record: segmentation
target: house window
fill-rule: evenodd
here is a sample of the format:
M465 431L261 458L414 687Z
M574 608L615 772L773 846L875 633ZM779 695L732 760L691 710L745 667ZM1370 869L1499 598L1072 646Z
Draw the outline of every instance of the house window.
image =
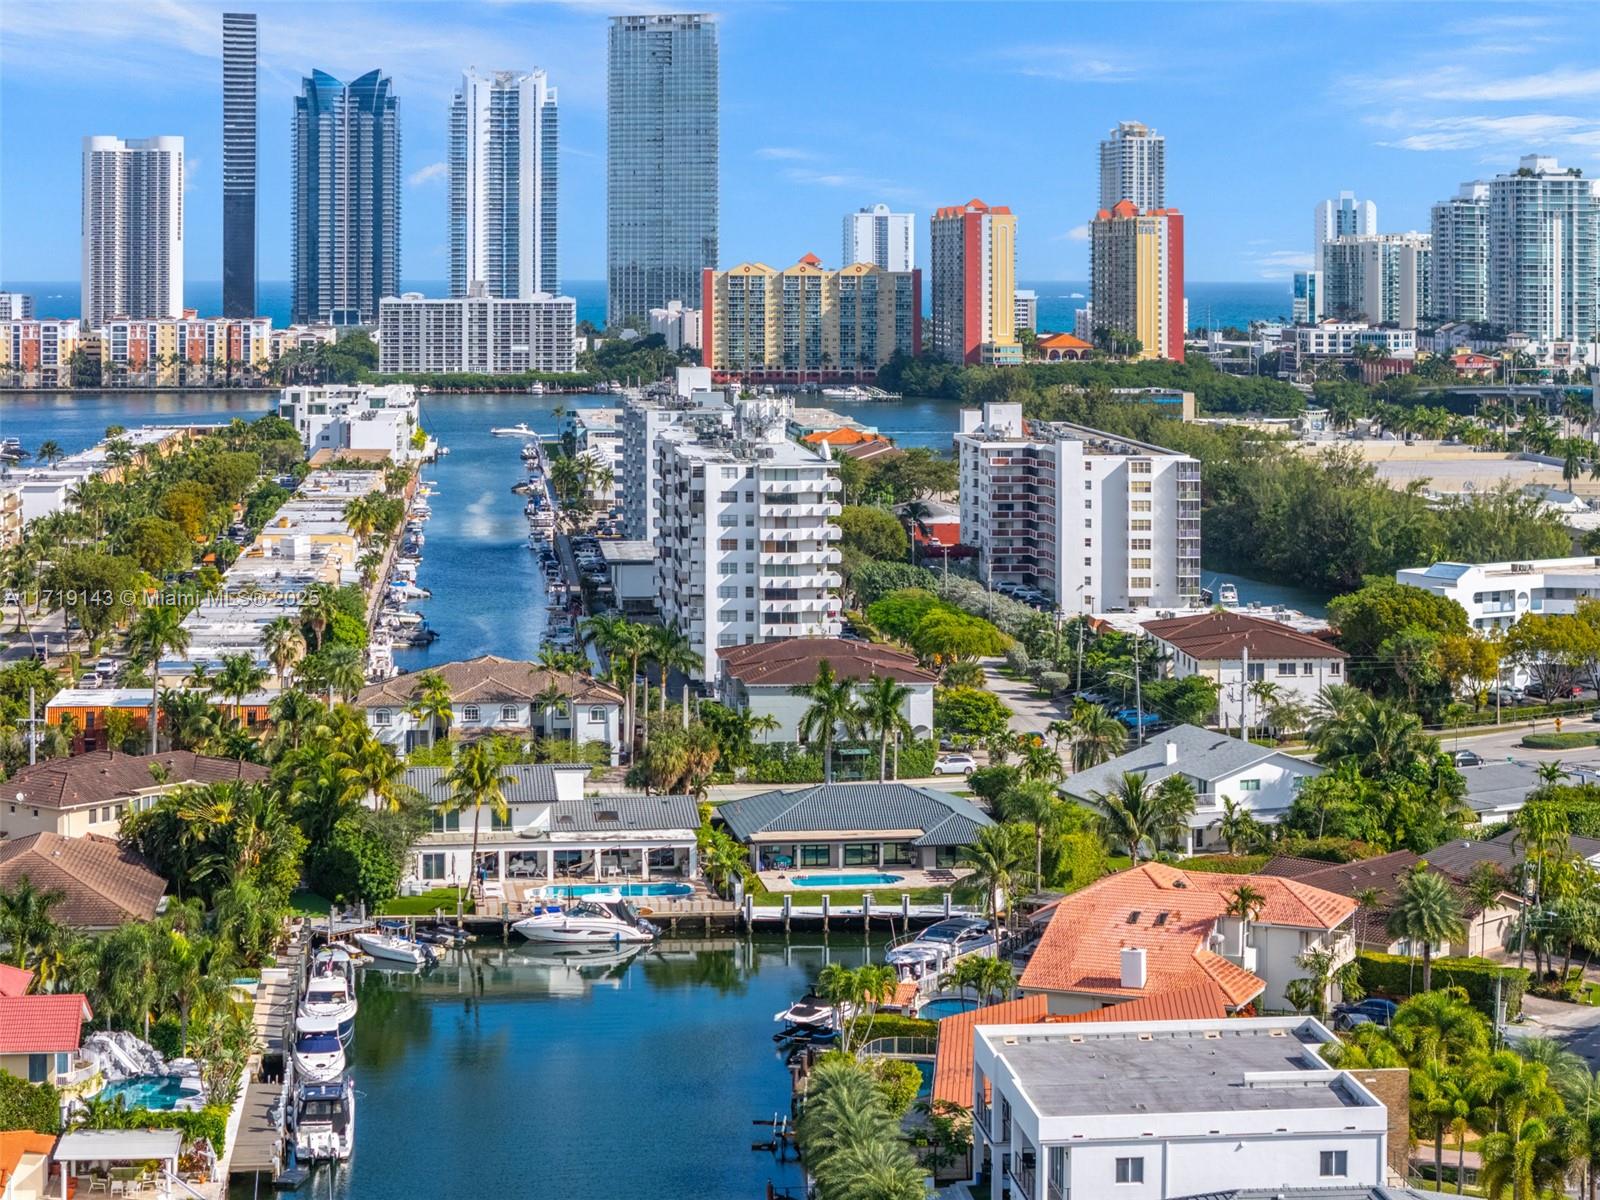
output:
M896 842L883 844L883 861L885 865L908 866L912 864L913 860L912 845L907 842Z
M951 868L958 865L960 858L960 848L955 846L940 846L935 849L934 861L937 868Z
M462 720L465 722L477 722L480 718L480 711L478 706L474 705L464 705L462 711Z
M802 867L826 867L830 865L830 847L826 844L805 844L798 847L798 865Z
M1280 676L1291 676L1295 675L1296 671L1295 663L1281 661L1277 663L1277 674Z
M877 865L878 860L877 856L878 848L877 843L858 843L845 845L843 852L843 866L860 866Z
M1308 660L1301 663L1301 674L1304 676L1311 676L1314 672L1314 664Z
M512 828L511 812L508 806L505 819L491 809L491 830L506 831Z
M1118 1157L1115 1161L1115 1182L1121 1184L1142 1184L1144 1180L1144 1157Z
M390 710L383 708L373 710L373 724L376 726L387 726L391 724L391 714Z
M1330 676L1341 676L1341 669L1342 663L1336 660L1329 663L1328 669Z
M446 866L447 856L443 853L425 853L421 856L421 876L424 881L438 881L446 878Z
M1345 1177L1348 1173L1348 1152L1343 1150L1320 1152L1320 1164L1319 1175L1324 1178L1335 1177Z
M1053 1146L1048 1148L1048 1178L1052 1195L1064 1195L1066 1188L1066 1172L1068 1157L1068 1148L1063 1146Z
M459 832L461 815L459 811L445 813L435 810L432 817L433 831L437 833L448 832Z
M1261 789L1261 779L1242 779L1240 782L1240 789L1245 792L1259 792Z
M592 706L589 711L589 722L592 724L605 724L607 720L607 716L606 709L602 706Z
M501 705L501 721L515 721L518 716L518 707L513 704Z
M28 1082L33 1083L45 1083L49 1077L50 1054L29 1054L28 1059Z

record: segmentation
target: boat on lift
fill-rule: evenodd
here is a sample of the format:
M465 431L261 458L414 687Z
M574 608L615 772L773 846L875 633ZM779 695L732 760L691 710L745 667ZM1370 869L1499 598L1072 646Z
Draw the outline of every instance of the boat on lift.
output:
M354 934L354 940L362 950L376 960L418 967L432 965L438 960L431 948L396 934L380 930L375 933L361 932Z

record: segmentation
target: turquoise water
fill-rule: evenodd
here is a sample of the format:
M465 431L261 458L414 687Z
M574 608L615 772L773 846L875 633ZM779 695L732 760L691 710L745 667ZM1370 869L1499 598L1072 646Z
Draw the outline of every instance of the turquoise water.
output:
M617 885L552 885L544 890L545 895L558 898L569 896L581 897L599 894L615 894L627 897L650 897L683 896L693 894L692 886L682 883L641 883Z
M798 875L791 877L790 883L807 888L814 888L834 886L845 887L861 887L892 884L902 882L903 876L879 873L863 873L859 874L817 875Z
M934 1020L972 1010L977 1007L976 1000L950 997L932 1000L920 1008L917 1015L924 1019Z
M924 1100L931 1096L933 1086L934 1062L919 1060L915 1062L921 1076L921 1082L919 1087L918 1098Z
M143 1076L108 1084L100 1094L100 1098L111 1102L120 1096L125 1099L128 1108L146 1108L154 1110L171 1110L184 1095L177 1076Z

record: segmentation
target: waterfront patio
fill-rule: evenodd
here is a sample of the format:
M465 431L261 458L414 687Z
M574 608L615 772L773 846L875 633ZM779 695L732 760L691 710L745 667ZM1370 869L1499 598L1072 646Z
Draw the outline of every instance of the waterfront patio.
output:
M925 889L954 890L963 878L972 873L969 868L939 868L927 869L890 866L881 869L870 867L836 870L784 869L758 871L757 876L768 891L774 893L800 892L809 893L834 891L845 892L871 891L882 900L897 899L901 893ZM865 885L847 882L833 883L816 881L830 878L847 880L866 874L880 874L896 876L893 883ZM799 885L795 882L795 876L803 876L807 882Z
M178 1130L81 1130L62 1135L51 1156L59 1166L59 1197L103 1195L169 1197L173 1195L172 1179L176 1177L183 1137Z

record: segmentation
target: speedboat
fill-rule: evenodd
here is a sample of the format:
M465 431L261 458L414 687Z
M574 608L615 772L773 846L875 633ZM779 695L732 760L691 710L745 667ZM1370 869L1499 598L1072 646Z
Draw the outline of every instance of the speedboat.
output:
M1224 606L1239 604L1239 597L1236 585L1230 582L1223 582L1218 585L1217 592L1217 601Z
M524 422L518 422L515 426L491 428L490 432L492 436L501 437L534 438L539 435Z
M784 1023L785 1028L773 1037L775 1041L791 1040L800 1037L818 1038L838 1031L838 1016L842 1013L848 1019L852 1006L845 1005L839 1010L815 994L808 993L790 1006L774 1015L774 1020Z
M554 943L644 943L653 941L660 931L656 926L641 918L623 901L582 900L567 907L556 904L536 906L533 914L514 924L513 928L529 940Z
M347 1047L353 1036L354 1024L358 1003L347 978L339 973L319 976L313 974L299 1007L299 1015L305 1018L334 1021L340 1042Z
M885 954L885 963L902 969L920 965L926 967L941 967L954 959L994 945L994 939L990 921L974 917L952 917L938 922L910 938L896 943Z
M349 1158L354 1145L355 1089L349 1075L338 1081L302 1084L297 1090L294 1123L296 1156L304 1160L345 1160Z
M537 461L540 452L537 443L529 442L522 447L520 454L523 461Z
M374 933L355 933L354 939L360 948L374 959L414 966L428 966L436 962L436 957L430 948L409 939L382 931Z
M337 1079L345 1071L346 1059L345 1050L338 1033L338 1020L300 1015L296 1019L296 1036L292 1052L293 1061L299 1077L310 1082L325 1082Z

